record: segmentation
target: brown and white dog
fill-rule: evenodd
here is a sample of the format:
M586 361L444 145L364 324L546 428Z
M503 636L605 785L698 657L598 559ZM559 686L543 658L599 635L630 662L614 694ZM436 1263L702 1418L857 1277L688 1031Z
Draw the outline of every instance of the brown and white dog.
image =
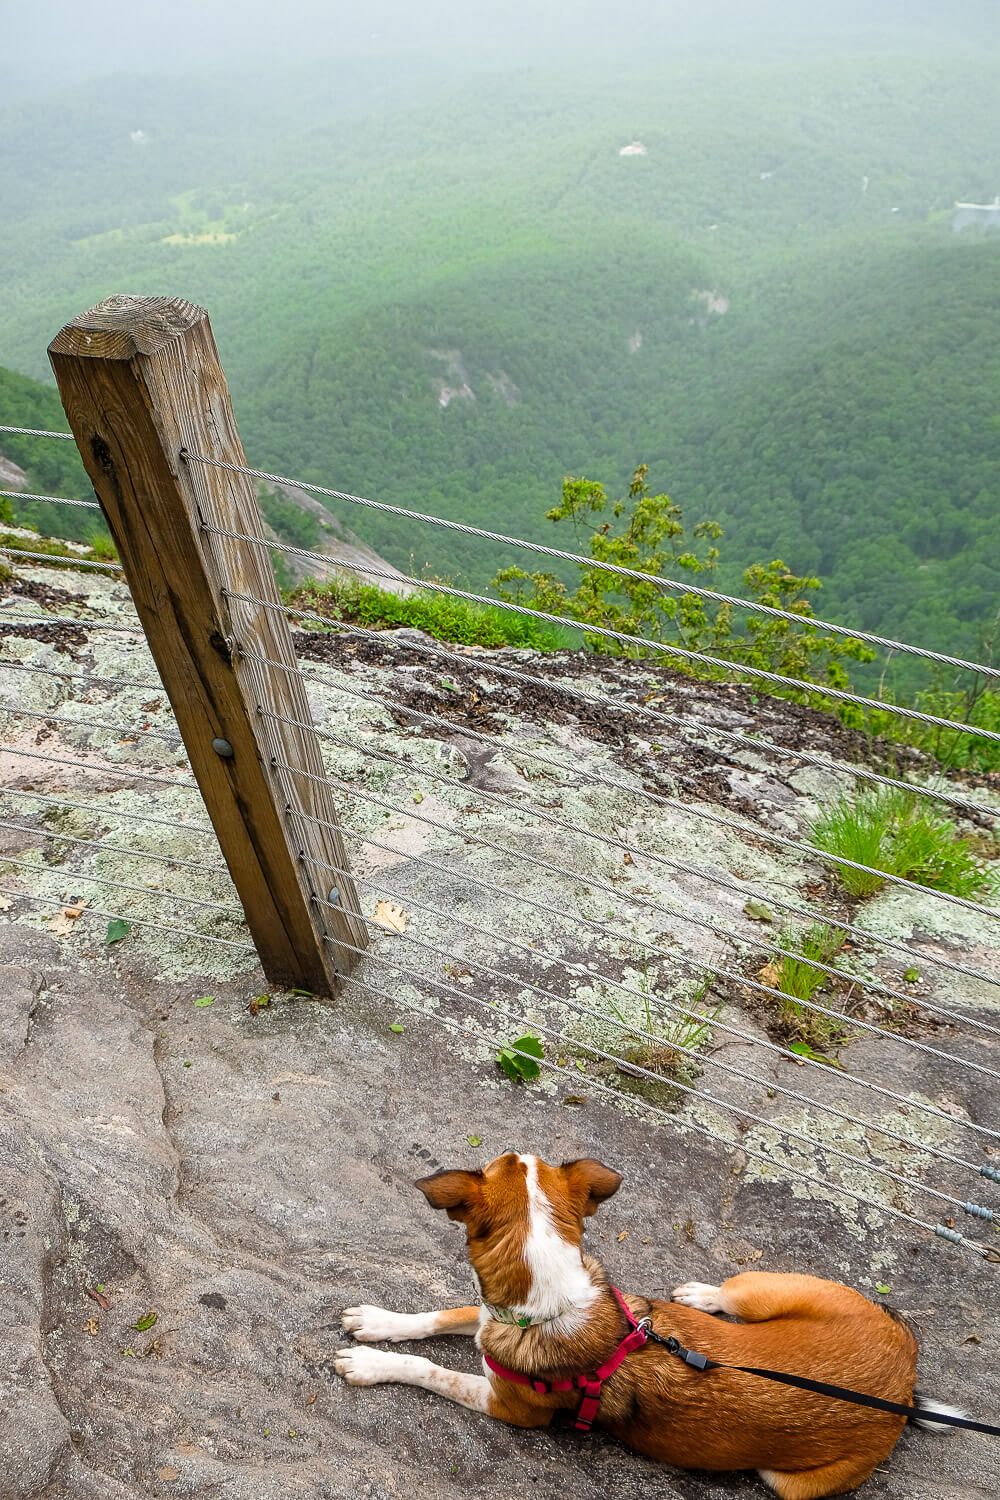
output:
M581 1250L584 1220L620 1187L621 1176L598 1161L585 1159L554 1166L510 1151L481 1170L443 1170L416 1183L431 1205L466 1224L468 1253L481 1290L482 1305L405 1315L366 1305L344 1311L342 1325L361 1343L406 1341L444 1334L475 1335L482 1352L507 1369L546 1383L596 1370L612 1355L628 1329L604 1268ZM700 1373L657 1344L649 1343L626 1358L601 1389L598 1423L603 1429L653 1459L682 1467L727 1470L755 1469L783 1500L807 1500L844 1493L860 1485L893 1450L906 1420L727 1370ZM649 1316L653 1330L722 1362L781 1370L912 1404L918 1345L906 1326L847 1286L805 1275L746 1272L715 1286L692 1281L676 1288L671 1302L626 1295L634 1319ZM419 1356L354 1347L337 1352L334 1369L353 1385L395 1382L418 1386L517 1427L544 1427L559 1410L576 1410L580 1391L542 1394L494 1374L470 1375L443 1368ZM729 1323L710 1316L721 1312L741 1320ZM928 1413L951 1409L924 1403Z

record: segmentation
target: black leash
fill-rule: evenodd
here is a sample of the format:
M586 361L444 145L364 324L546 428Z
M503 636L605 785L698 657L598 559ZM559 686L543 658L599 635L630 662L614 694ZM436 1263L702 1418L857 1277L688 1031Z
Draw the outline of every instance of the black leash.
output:
M925 1408L897 1403L846 1388L787 1373L760 1368L736 1366L715 1361L702 1353L685 1348L675 1337L662 1337L647 1327L647 1337L662 1346L696 1370L702 1371L723 1369L744 1373L832 1398L911 1419L965 1429L1000 1437L1000 1428L968 1417Z

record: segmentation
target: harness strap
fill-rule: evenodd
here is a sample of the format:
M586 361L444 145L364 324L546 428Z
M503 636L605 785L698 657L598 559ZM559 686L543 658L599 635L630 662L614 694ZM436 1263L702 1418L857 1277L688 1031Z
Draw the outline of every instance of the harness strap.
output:
M912 1420L923 1420L1000 1437L1000 1428L962 1415L898 1403L847 1388L788 1373L753 1367L736 1366L716 1361L701 1353L684 1348L675 1337L664 1339L657 1335L649 1333L656 1342L663 1343L670 1353L675 1354L690 1366L700 1371L722 1369L743 1373L877 1410L904 1416Z
M593 1373L560 1380L547 1381L530 1377L503 1366L488 1354L484 1354L484 1362L493 1373L504 1379L531 1389L537 1394L563 1393L578 1389L583 1393L574 1423L575 1429L586 1432L590 1430L598 1415L603 1383L617 1371L628 1355L645 1345L648 1335L645 1318L641 1324L636 1322L622 1294L615 1286L612 1291L629 1325L629 1332L606 1361Z

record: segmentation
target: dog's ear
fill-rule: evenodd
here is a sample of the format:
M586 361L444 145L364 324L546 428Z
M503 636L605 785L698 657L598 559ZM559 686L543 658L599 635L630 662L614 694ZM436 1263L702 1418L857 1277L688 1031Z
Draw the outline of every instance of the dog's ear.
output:
M469 1171L458 1169L445 1169L417 1181L415 1185L425 1196L434 1209L445 1209L450 1219L465 1221L479 1202L483 1173L479 1171Z
M581 1213L586 1216L594 1214L602 1202L611 1197L618 1189L622 1181L622 1176L596 1159L585 1158L565 1163L562 1168L572 1198Z

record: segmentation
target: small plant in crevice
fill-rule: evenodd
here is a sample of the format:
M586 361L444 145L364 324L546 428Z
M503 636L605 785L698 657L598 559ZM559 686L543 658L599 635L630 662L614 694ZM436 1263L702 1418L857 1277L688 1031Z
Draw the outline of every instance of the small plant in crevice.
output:
M926 887L969 898L980 897L997 887L997 875L971 838L961 835L952 819L907 793L893 789L877 789L839 798L831 808L814 821L811 830L812 841L825 852L866 865L881 873L869 873L841 865L835 866L836 879L848 894L859 899L872 895L886 884L882 874L905 878Z
M544 1047L541 1039L531 1033L527 1033L508 1044L502 1044L496 1055L496 1062L501 1069L512 1081L522 1083L532 1081L539 1077L541 1070L539 1061L544 1055Z
M844 947L847 936L842 929L821 923L814 923L798 934L786 931L782 936L782 946L794 951L797 957L779 957L774 966L777 977L777 986L788 998L794 1008L797 1002L808 1001L831 979L817 964L829 966Z
M825 1051L843 1042L845 1031L842 1022L810 1007L816 996L840 982L817 965L831 966L846 944L846 934L841 928L823 923L814 923L799 932L786 928L780 935L780 944L793 956L777 956L759 972L759 981L781 994L779 1025L774 1029L788 1041L792 1050L836 1067L836 1061ZM833 1008L844 1008L834 1002Z
M670 1011L681 1013L665 1015L654 1006L653 983L647 971L640 978L638 986L642 1004L628 1013L607 994L605 1000L608 1010L626 1033L617 1044L615 1061L606 1065L607 1069L625 1075L637 1085L647 1084L655 1090L656 1084L643 1074L653 1072L668 1084L672 1081L689 1084L699 1075L695 1059L706 1044L722 1006L702 1010L694 1009L703 1005L711 982L711 976L706 976L683 1001L671 1003Z

